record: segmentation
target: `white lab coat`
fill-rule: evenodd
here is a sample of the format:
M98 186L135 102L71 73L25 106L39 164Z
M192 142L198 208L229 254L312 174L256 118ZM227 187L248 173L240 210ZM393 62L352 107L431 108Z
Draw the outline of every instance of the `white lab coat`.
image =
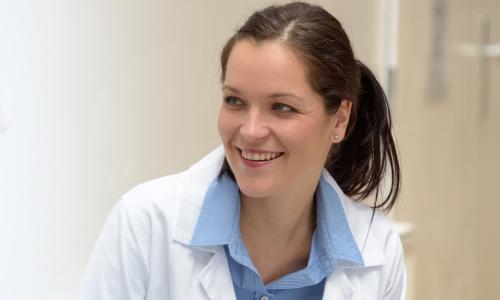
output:
M115 299L119 300L138 299L156 300L201 299L236 299L225 252L222 246L199 247L195 248L188 246L196 224L206 190L220 170L224 157L223 147L219 147L185 172L151 181L140 185L125 194L112 211L99 237L81 284L77 299L86 300L96 300ZM404 299L405 285L405 271L402 246L398 236L383 215L376 213L367 240L366 238L371 216L370 208L345 196L330 175L324 170L323 175L340 196L354 238L363 255L364 267L339 266L326 280L323 299Z

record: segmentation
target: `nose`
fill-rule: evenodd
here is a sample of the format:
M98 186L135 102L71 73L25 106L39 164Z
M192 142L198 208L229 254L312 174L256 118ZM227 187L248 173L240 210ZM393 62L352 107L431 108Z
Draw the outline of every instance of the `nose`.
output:
M248 141L253 141L261 139L268 137L270 133L269 124L268 125L265 119L265 116L258 111L254 110L255 111L249 111L245 117L241 125L240 130L240 135Z

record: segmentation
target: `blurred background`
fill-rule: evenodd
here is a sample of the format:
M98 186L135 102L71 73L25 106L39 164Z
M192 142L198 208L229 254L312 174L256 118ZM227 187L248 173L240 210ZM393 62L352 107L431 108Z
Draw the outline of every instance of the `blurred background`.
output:
M219 82L219 56L223 43L253 11L276 2L251 0L176 1L164 0L132 1L0 0L0 299L72 299L97 236L109 211L122 194L138 183L185 169L219 144L216 126L216 117L221 98ZM500 197L498 193L500 182L500 0L315 0L339 19L350 36L356 55L377 73L390 98L397 142L402 160L403 184L400 201L392 215L404 242L409 276L408 299L499 299L500 239Z

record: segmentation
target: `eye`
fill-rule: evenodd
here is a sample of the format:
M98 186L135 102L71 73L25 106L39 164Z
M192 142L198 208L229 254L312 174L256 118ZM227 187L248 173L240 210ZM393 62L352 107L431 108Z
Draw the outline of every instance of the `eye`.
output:
M235 106L237 105L241 105L242 103L242 102L239 98L231 96L226 96L228 97L224 97L224 102L229 105Z
M292 112L296 110L285 104L281 103L277 103L273 105L273 109L279 112Z

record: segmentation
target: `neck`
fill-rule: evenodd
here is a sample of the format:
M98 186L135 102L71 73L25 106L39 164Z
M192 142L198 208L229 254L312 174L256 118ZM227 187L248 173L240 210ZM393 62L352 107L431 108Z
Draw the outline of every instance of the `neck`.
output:
M300 192L295 191L281 196L262 198L252 198L245 195L241 195L240 227L245 243L262 242L271 242L275 245L305 244L309 244L315 227L315 219L316 213L315 208L314 193L316 186L313 188Z
M303 180L303 186L292 188L281 194L272 197L252 198L241 193L240 226L241 234L252 260L265 284L270 282L282 276L303 268L307 266L316 220L316 208L314 197L317 183L312 175L310 180Z

